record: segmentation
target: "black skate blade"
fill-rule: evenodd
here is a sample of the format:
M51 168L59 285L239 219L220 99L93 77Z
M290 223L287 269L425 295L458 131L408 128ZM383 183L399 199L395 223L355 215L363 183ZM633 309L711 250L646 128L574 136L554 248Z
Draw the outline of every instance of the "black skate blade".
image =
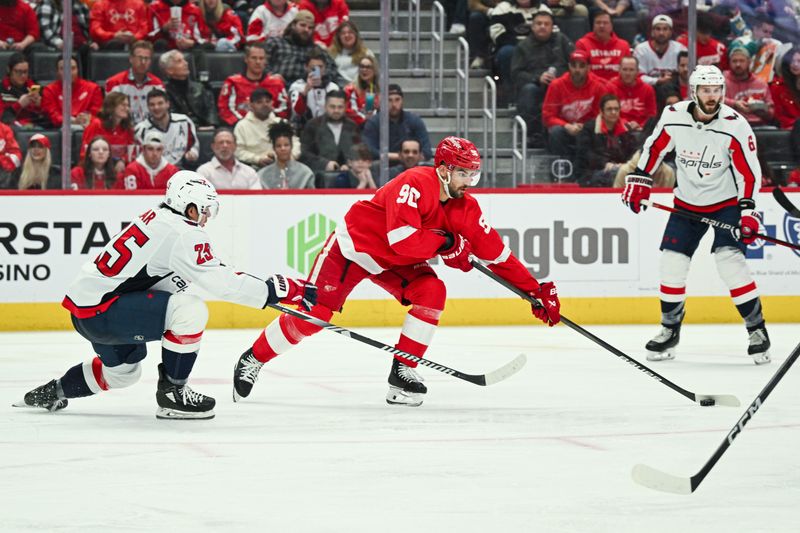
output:
M213 419L215 416L213 409L208 411L198 412L189 412L168 408L158 407L155 418L165 420L206 420Z

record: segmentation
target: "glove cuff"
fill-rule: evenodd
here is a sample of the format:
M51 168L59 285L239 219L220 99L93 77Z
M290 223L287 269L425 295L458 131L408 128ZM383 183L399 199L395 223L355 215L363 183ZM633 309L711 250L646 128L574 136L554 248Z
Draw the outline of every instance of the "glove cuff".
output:
M653 179L649 176L643 173L644 174L630 174L625 177L625 185L638 185L652 188L653 183Z
M440 234L445 238L445 242L440 247L437 251L437 254L443 255L452 252L454 247L458 244L457 240L453 233L447 232L441 232Z
M755 201L751 198L742 198L738 200L738 205L740 209L744 212L746 210L755 210Z
M289 280L284 276L280 274L275 274L265 281L268 289L268 293L267 304L274 304L280 302L289 295Z

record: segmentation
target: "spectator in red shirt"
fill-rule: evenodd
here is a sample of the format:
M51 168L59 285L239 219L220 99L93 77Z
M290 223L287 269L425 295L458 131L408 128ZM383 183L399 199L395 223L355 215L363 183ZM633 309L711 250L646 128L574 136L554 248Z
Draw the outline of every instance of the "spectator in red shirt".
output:
M11 128L0 122L0 189L8 189L13 187L15 171L20 167L22 160L22 153Z
M150 15L148 7L143 0L98 0L91 6L89 27L91 39L98 43L101 48L108 49L122 49L138 40L146 38L150 28Z
M697 29L696 33L697 39L696 45L698 65L716 65L723 71L728 68L727 61L727 50L725 45L712 37L713 23L707 14L701 12L697 14ZM688 48L688 34L684 33L675 40L681 44Z
M548 145L551 153L569 158L574 157L576 138L585 123L597 116L599 108L598 102L603 95L610 92L606 82L589 71L589 58L586 52L577 49L570 54L568 67L569 71L552 82L546 94L543 106L543 121L548 130Z
M135 145L134 134L130 114L130 107L127 95L117 92L112 92L105 97L101 110L84 131L81 144L80 157L84 157L90 141L97 136L102 136L109 142L112 158L122 162L117 164L118 170L133 159Z
M379 106L379 97L380 89L378 80L377 63L373 57L363 57L359 64L359 73L355 81L347 85L344 90L347 104L346 115L360 126L375 113Z
M217 105L220 117L224 123L233 126L246 115L249 108L249 98L254 89L260 87L271 93L274 104L273 112L282 118L287 118L289 114L288 96L283 78L278 75L271 75L267 70L267 54L263 45L257 43L246 47L244 56L245 68L243 73L230 76L224 82L218 98Z
M609 85L612 93L618 97L621 108L620 116L630 129L637 130L643 129L647 121L657 116L656 98L655 89L642 80L639 72L638 61L636 57L630 56L622 59L618 76L611 80Z
M160 51L177 49L182 50L188 50L193 48L197 45L205 42L203 35L208 33L200 8L189 0L155 0L150 4L151 20L151 29L149 33L149 39L154 42L155 49Z
M775 109L775 117L782 129L800 128L798 124L800 117L800 47L796 46L784 54L780 67L781 76L774 79L771 85L771 91Z
M610 15L605 12L598 12L594 15L593 24L593 30L585 35L577 41L575 46L576 50L583 50L589 57L590 71L604 79L609 80L618 75L620 59L631 54L631 50L628 42L618 37L613 31L613 23Z
M36 14L32 7L22 0L0 0L0 50L9 50L24 51L34 42L40 40L40 30Z
M145 136L141 153L134 161L130 163L118 177L116 188L129 190L150 189L165 190L167 182L172 175L179 171L177 167L169 163L163 156L164 147L159 132L150 130Z
M0 105L2 121L7 124L28 127L34 126L43 127L49 127L50 122L41 107L41 87L29 78L29 62L21 52L12 55L8 63L8 73L0 83L0 97L3 101Z
M774 116L774 106L768 84L761 79L754 76L750 70L750 52L742 46L735 46L730 49L729 58L730 69L724 72L726 82L725 93L725 103L735 109L745 117L752 127L769 125L772 121Z
M111 156L110 146L107 140L100 136L96 136L89 142L88 147L80 165L73 167L71 171L71 183L73 189L114 189L117 177L114 162Z
M72 86L71 95L71 123L74 128L82 129L88 126L92 118L101 108L103 101L102 91L98 85L93 82L80 78L77 65L77 61L74 57L70 59ZM57 80L44 88L42 96L42 108L47 115L53 125L60 126L63 120L62 112L63 102L62 80L63 76L63 58L59 57L56 64L57 70Z
M349 8L345 0L301 0L299 7L300 10L309 10L314 16L314 41L325 47L330 45L335 31L342 22L349 19Z
M242 22L232 9L223 4L222 0L201 0L200 8L205 28L203 37L216 51L225 52L233 52L241 48L244 41L244 33Z

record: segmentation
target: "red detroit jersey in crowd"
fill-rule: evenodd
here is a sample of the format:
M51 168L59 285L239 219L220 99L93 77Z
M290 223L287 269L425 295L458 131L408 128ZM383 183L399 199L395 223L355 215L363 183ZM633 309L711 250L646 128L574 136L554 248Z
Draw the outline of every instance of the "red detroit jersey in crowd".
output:
M589 56L589 61L590 71L604 79L609 80L617 75L619 71L619 64L622 58L631 55L631 51L629 43L612 32L610 39L604 43L598 39L594 32L590 32L578 40L575 45L575 49L585 51Z
M575 86L567 72L552 82L546 94L542 110L543 121L548 128L554 126L562 126L568 123L583 123L596 117L599 111L599 101L602 96L610 91L607 83L601 78L589 72L585 83L580 87Z
M638 76L633 86L626 86L618 76L608 84L612 93L619 97L621 110L620 115L625 121L634 122L643 128L647 121L657 115L656 93L653 87L645 82Z
M33 8L22 0L17 0L16 5L8 6L0 6L0 38L4 41L10 38L15 42L19 42L29 35L33 37L37 42L40 38L40 32L38 20Z
M205 41L203 35L209 33L199 7L195 4L185 0L177 6L163 0L156 0L149 5L152 17L152 29L150 33L151 40L155 41L164 37L167 41L167 49L177 48L177 39L181 38L194 40L197 44ZM171 21L171 7L181 7L181 17L177 28L169 31L164 31L164 27Z
M288 118L289 113L288 96L283 79L279 76L266 74L260 80L251 80L243 74L235 74L225 79L217 101L220 118L227 124L233 126L246 115L249 110L249 97L255 89L260 87L271 93L273 100L273 112L282 118Z
M344 227L337 230L337 239L344 255L372 274L376 274L395 266L412 265L427 261L437 255L446 240L437 230L445 230L462 236L471 243L473 255L492 263L491 269L524 291L532 291L538 288L538 283L504 243L498 233L487 224L477 200L467 192L461 199L451 199L444 203L440 201L440 182L434 167L415 167L404 172L377 191L372 199L359 201L346 213Z
M341 23L349 18L349 7L345 0L331 0L326 7L320 10L315 2L311 0L302 0L299 5L299 10L307 10L314 14L315 21L314 42L323 43L326 47L331 44L335 31Z
M73 118L84 112L94 116L101 110L103 99L102 91L98 85L90 81L79 78L73 80L71 99L71 111ZM44 88L42 92L42 108L54 126L62 125L63 93L61 81L55 81Z
M159 166L155 169L150 168L146 163L142 155L140 155L135 160L128 164L122 173L118 175L115 188L120 189L132 190L145 189L156 189L164 191L169 180L179 169L162 158Z

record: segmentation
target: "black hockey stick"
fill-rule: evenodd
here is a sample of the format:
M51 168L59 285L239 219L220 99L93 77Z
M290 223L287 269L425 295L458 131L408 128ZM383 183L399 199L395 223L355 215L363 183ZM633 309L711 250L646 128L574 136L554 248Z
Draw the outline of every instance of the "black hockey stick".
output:
M798 345L739 419L737 423L732 427L725 438L711 457L701 469L694 475L690 477L675 476L642 464L635 465L632 471L632 476L635 482L651 489L680 494L690 494L694 492L725 452L733 443L734 439L743 431L745 426L752 418L770 394L800 355L800 343Z
M711 226L730 231L733 236L738 240L740 239L740 227L716 220L688 211L679 209L648 200L642 200L641 204L659 209L693 220L710 225ZM800 250L800 245L798 245L763 234L756 234L755 237L775 244L784 246L798 250Z
M780 206L784 208L791 216L796 218L800 218L800 210L792 203L781 189L776 186L773 190L773 196Z
M492 385L506 379L519 371L525 364L527 360L525 354L521 354L505 365L489 373L477 375L468 374L408 353L345 328L335 325L294 309L278 304L268 304L269 307L303 320L322 328L374 347L394 355L398 355L421 365L469 382L482 386Z
M739 399L732 395L703 395L694 393L681 387L642 364L583 328L562 315L561 322L590 340L604 348L650 377L672 389L694 402L698 403L703 406L719 405L735 407L740 405ZM472 262L473 267L513 292L532 305L541 307L541 303L535 298L521 290L493 272L489 268L474 260Z

